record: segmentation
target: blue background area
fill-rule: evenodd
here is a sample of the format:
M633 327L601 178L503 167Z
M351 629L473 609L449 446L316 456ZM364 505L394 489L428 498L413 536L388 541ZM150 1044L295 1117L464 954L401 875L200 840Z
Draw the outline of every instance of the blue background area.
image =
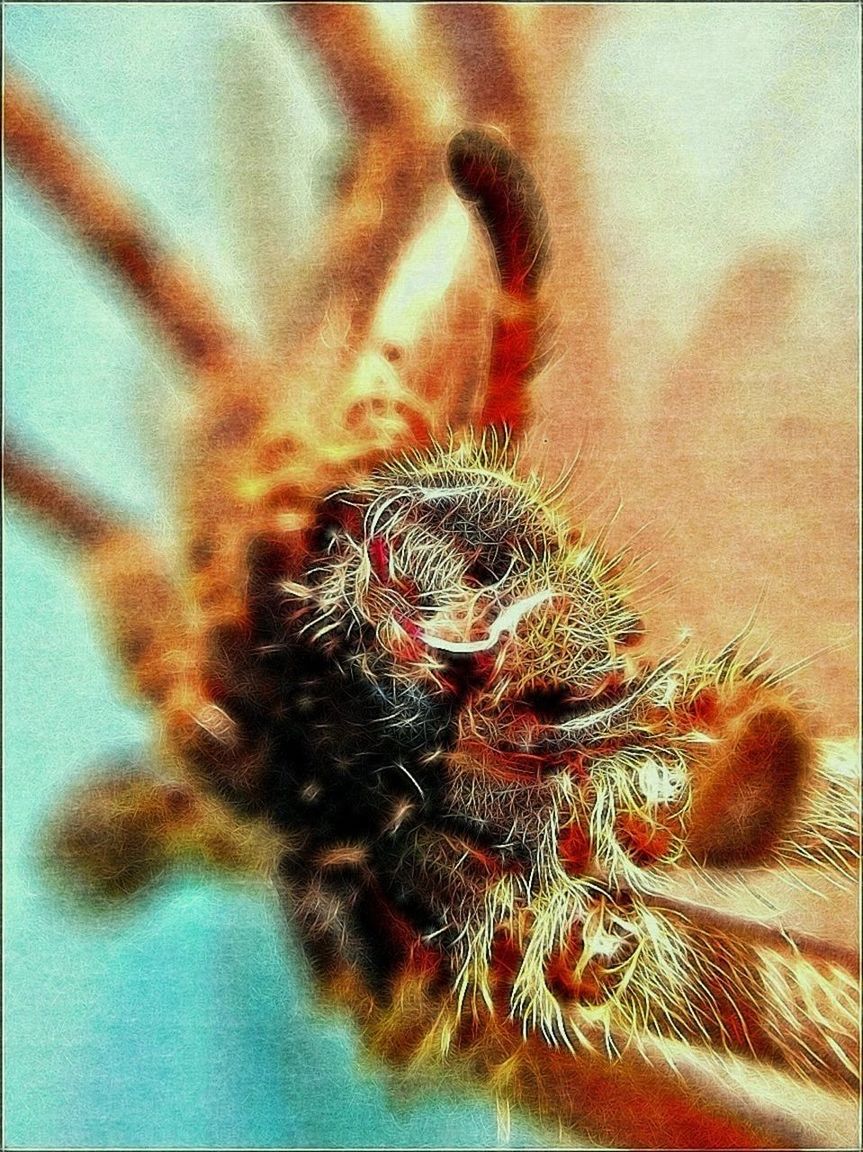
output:
M5 853L5 1147L493 1146L499 1140L492 1106L428 1098L400 1112L386 1096L383 1074L360 1067L351 1030L314 1010L307 984L270 895L182 879L140 913L101 923L73 917L62 909L38 876L33 852L40 824L66 786L89 766L145 744L147 715L119 697L109 655L103 651L69 558L7 508L5 543ZM219 54L238 26L264 17L243 5L7 5L4 16L7 52L44 91L93 153L158 213L165 229L215 277L231 284L236 271L226 228L213 125L220 101ZM8 425L134 514L162 523L167 506L157 461L159 410L175 385L122 295L85 258L12 175L5 197L6 400ZM528 1126L513 1127L514 1147L542 1146Z

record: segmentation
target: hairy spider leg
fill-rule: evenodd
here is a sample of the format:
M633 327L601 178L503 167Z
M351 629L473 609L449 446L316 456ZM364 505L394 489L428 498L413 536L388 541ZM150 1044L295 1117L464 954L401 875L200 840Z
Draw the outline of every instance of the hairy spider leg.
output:
M796 1133L776 1116L744 1116L735 1103L706 1095L703 1083L688 1083L672 1069L648 1062L641 1051L626 1050L611 1056L602 1047L552 1048L536 1033L525 1034L520 1023L503 1012L492 1012L482 1003L461 1014L450 993L420 956L414 956L397 978L391 997L383 1000L373 995L354 969L342 962L321 980L324 996L348 1010L360 1024L370 1050L406 1075L493 1090L504 1107L512 1100L540 1120L564 1132L584 1134L604 1144L638 1147L729 1149L786 1148L794 1143Z
M188 606L169 569L165 555L153 540L58 470L37 462L7 437L3 458L5 491L57 541L71 547L111 653L115 653L128 690L164 716L181 714L183 726L193 718L215 720L193 663ZM178 857L196 857L212 867L264 872L275 856L275 838L249 824L238 837L235 818L216 797L200 795L193 780L184 779L184 764L172 755L170 729L164 750L154 749L148 762L132 767L120 765L86 777L54 817L46 833L45 854L63 884L98 902L125 899L150 886Z
M649 1026L666 1035L752 1057L783 1068L790 1073L855 1091L859 1070L859 1004L858 959L851 951L821 941L657 896L644 901L669 937L676 938L687 954L688 981L681 989L680 1002L665 1013L650 1014Z
M107 265L131 291L169 341L181 361L195 374L228 374L241 356L239 339L221 317L211 292L192 273L187 265L177 260L156 241L141 210L129 203L77 143L73 141L23 77L6 64L4 98L4 131L6 154L12 163L49 204L59 211L67 225L98 260Z
M549 259L547 219L542 199L529 171L503 141L488 132L472 129L459 133L450 143L448 157L451 178L460 195L475 206L493 246L500 281L501 301L493 325L488 381L479 417L479 426L506 429L518 434L525 430L530 414L527 386L536 369L539 325L543 304L538 291Z

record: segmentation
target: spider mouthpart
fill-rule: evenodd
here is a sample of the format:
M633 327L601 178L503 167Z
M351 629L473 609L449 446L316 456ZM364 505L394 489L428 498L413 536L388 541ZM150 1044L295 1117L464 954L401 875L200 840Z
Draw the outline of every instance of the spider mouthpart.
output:
M477 998L565 1045L577 1036L632 1035L647 1014L655 1031L677 1031L692 1008L700 944L671 911L653 908L669 868L690 859L715 867L747 866L774 858L815 769L812 742L804 723L771 686L724 654L681 669L676 658L638 662L630 650L637 619L626 601L625 567L584 540L533 473L522 473L508 444L492 436L434 447L380 466L367 480L322 500L301 600L277 594L276 566L263 564L253 616L262 641L249 688L264 768L260 808L301 846L279 865L283 898L300 912L303 942L313 966L325 972L345 951L385 1003L421 940L434 980L455 988L462 1005ZM498 963L500 932L509 934L507 977Z

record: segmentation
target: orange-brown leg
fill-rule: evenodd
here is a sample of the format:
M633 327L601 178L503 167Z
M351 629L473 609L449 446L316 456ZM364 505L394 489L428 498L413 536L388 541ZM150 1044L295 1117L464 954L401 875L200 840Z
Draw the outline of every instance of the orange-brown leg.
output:
M661 1067L654 1067L632 1049L612 1060L601 1051L579 1047L574 1051L550 1046L536 1034L524 1036L519 1023L500 1015L459 1016L449 994L439 988L421 952L398 980L386 1004L375 1000L347 967L329 976L329 995L355 1016L369 1045L392 1066L445 1079L450 1075L462 1090L472 1079L484 1092L490 1090L571 1138L589 1138L615 1146L649 1148L760 1149L793 1147L796 1135L776 1119L748 1115L745 1107L710 1099L701 1083L688 1083Z
M251 542L262 528L276 529L295 545L296 558L302 558L302 529L311 518L317 484L334 483L326 469L306 462L307 433L281 434L278 446L290 452L299 468L294 484L278 484L274 493L261 478L257 446L269 449L265 423L278 398L279 372L253 354L216 314L209 295L151 239L137 212L75 145L28 88L11 77L7 91L6 139L15 164L63 215L73 230L139 294L191 376L196 410L178 468L187 579L179 589L145 536L120 524L89 525L88 515L63 480L50 485L46 473L31 463L13 466L17 487L43 505L55 522L66 515L66 535L81 538L81 559L112 642L139 693L159 707L169 749L209 784L252 786L252 766L236 751L234 721L212 699L209 682L219 655L220 638L228 634L242 638L246 625L247 556Z
M682 945L687 954L680 971L687 973L677 990L663 1003L659 997L644 1026L682 1040L763 1061L814 1082L853 1087L858 1083L860 999L857 956L845 949L802 936L794 938L775 928L656 896L649 901L652 928Z
M502 131L516 152L527 161L533 161L538 129L537 84L529 66L528 38L518 16L507 5L469 4L428 5L420 11L423 31L441 39L441 51L446 53L454 73L453 84L468 124L495 127Z
M63 799L44 829L42 841L44 868L60 890L88 906L109 907L147 893L173 867L205 867L216 872L251 874L263 879L273 870L284 849L282 838L261 823L241 820L216 797L196 788L193 784L170 778L143 765L120 763L84 776Z
M4 487L25 512L44 524L54 537L74 546L78 564L96 609L96 613L131 691L160 711L167 724L169 745L176 740L176 733L194 733L202 727L217 730L218 720L208 703L196 665L189 605L171 574L166 556L143 531L124 522L120 517L57 470L35 460L27 451L9 442L8 436L4 452Z
M386 345L372 329L381 300L403 250L433 205L445 195L442 155L447 133L433 105L440 90L434 79L410 64L382 32L376 11L360 6L301 4L280 8L280 16L300 32L324 61L355 136L352 158L331 208L320 229L320 243L313 249L308 271L284 305L292 344L285 367L284 406L298 412L323 449L313 460L300 460L280 451L281 423L274 419L266 452L276 462L269 473L267 503L276 504L292 487L304 486L323 495L326 475L332 487L385 455L426 440L434 423L443 431L447 414L439 418L428 398L406 384L411 374L402 347Z
M97 605L97 611L133 692L157 707L163 706L182 675L186 643L187 611L181 594L171 576L165 556L143 532L127 524L112 511L55 470L39 462L7 438L4 450L4 489L28 513L38 518L55 537L73 546Z
M207 765L207 755L221 765L234 737L232 721L211 702L205 686L206 665L201 659L203 639L195 628L189 604L173 577L166 557L145 532L126 523L59 471L37 462L23 450L7 443L4 455L4 486L26 512L45 524L55 537L74 545L78 565L109 646L132 693L156 709L164 726L165 751L184 760L189 750L199 750L198 763Z
M258 867L275 860L281 840L254 822L240 827L215 796L204 794L230 779L231 753L235 734L232 720L210 700L189 605L170 573L167 559L151 539L53 468L39 462L7 438L4 453L4 490L57 539L73 547L100 624L131 692L155 708L161 727L161 760L171 775L185 775L190 763L197 770L186 783L147 773L117 771L86 781L65 806L49 834L53 855L76 869L91 894L112 897L130 895L153 879L169 858L196 856L223 867Z
M305 333L319 325L324 307L345 308L350 325L345 352L353 356L366 342L382 291L392 273L396 257L420 221L429 198L440 186L440 149L443 135L433 116L434 84L421 75L412 75L382 35L373 11L364 5L322 4L293 4L281 9L292 24L300 29L322 59L357 136L354 161L342 178L342 190L321 230L323 242L312 269L311 281L298 285L299 314Z
M229 372L241 357L239 339L220 314L211 292L188 268L160 245L148 226L144 212L129 202L68 134L22 76L7 64L4 94L4 135L7 158L27 181L63 218L66 224L97 259L107 265L133 293L193 375Z
M477 425L505 428L519 435L527 430L530 414L528 386L539 368L549 303L539 292L548 265L548 229L544 206L530 170L535 162L540 109L539 88L528 66L528 40L520 15L504 5L434 5L422 10L424 28L445 47L454 68L454 83L467 125L481 125L483 129L463 132L450 147L450 172L459 194L476 206L493 246L499 280L499 300L492 315L488 378L482 401L474 416Z
M257 434L265 412L262 399L273 393L273 370L259 359L220 313L213 293L194 275L187 264L167 251L154 236L141 209L131 203L70 136L24 80L7 67L4 128L7 153L14 167L35 188L95 257L105 264L137 298L192 379L197 408L197 426L193 429L186 461L191 550L200 554L202 537L211 543L209 567L196 573L203 597L224 602L228 611L236 611L242 580L242 546L229 529L224 535L221 527L242 521L247 511L231 480L238 470L236 461ZM213 447L224 448L219 470L213 468Z
M460 195L475 206L493 245L500 282L501 302L493 321L488 381L478 417L479 427L495 427L519 434L526 430L530 415L528 385L536 367L541 303L538 290L548 261L547 224L543 203L532 177L515 154L492 135L482 131L465 130L450 143L449 160L451 176Z
M552 241L551 258L542 291L545 305L538 313L543 323L538 337L533 390L543 401L537 405L538 430L548 432L543 419L561 406L582 413L574 439L577 444L589 427L597 444L613 443L618 430L613 416L619 388L611 325L612 310L607 274L594 211L597 201L576 112L588 53L604 23L614 15L608 5L542 5L479 5L496 11L509 27L485 57L484 42L477 42L468 64L476 70L465 82L479 88L502 51L515 52L513 68L521 73L523 98L528 110L516 124L507 124L491 110L491 123L503 126L543 190ZM462 5L434 6L455 22ZM570 464L574 448L571 442L565 453L562 463ZM535 126L533 136L524 133L524 124ZM548 439L560 445L560 435ZM547 364L551 370L538 374Z
M620 1147L670 1149L755 1149L788 1148L795 1140L779 1121L746 1115L744 1108L736 1109L706 1096L699 1085L688 1085L666 1071L651 1066L633 1052L614 1060L582 1050L573 1055L565 1050L550 1048L535 1036L518 1045L513 1025L500 1025L492 1033L492 1045L497 1031L503 1034L489 1052L484 1046L473 1060L482 1075L497 1076L519 1102L543 1120L556 1122L572 1133L585 1133L597 1141Z
M300 4L286 10L314 44L335 79L337 90L359 135L358 156L328 225L311 295L318 311L324 302L350 315L351 333L334 354L332 375L344 379L365 339L395 257L415 225L430 191L436 195L440 174L439 154L446 134L433 112L434 99L451 104L449 123L457 123L460 114L453 101L441 59L421 81L386 44L371 12L360 7ZM493 319L490 376L479 423L523 431L527 418L526 385L536 366L540 307L536 293L544 263L546 231L538 196L526 173L507 171L513 162L509 152L491 158L487 149L468 157L464 149L452 172L461 191L479 201L499 259L503 304ZM503 74L499 95L507 122L515 126L518 141L527 147L534 134L535 107L519 77L518 39L507 15L475 9L470 12ZM386 419L387 400L370 385L364 398L361 389L348 389L356 443L363 441L363 421L380 430ZM473 76L465 92L468 105L483 106L482 88ZM418 371L424 393L430 391L431 375ZM420 33L428 39L428 17L424 13ZM414 439L425 436L422 427L413 423ZM442 19L445 39L455 31ZM435 52L425 44L426 54L432 61Z

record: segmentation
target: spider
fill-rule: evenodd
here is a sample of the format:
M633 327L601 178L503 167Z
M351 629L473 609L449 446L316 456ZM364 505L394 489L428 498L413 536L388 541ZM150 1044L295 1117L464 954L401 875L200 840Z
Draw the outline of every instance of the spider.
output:
M144 696L159 701L174 760L192 772L194 783L125 775L90 787L90 816L110 814L115 830L135 805L119 887L132 888L160 864L136 844L136 830L171 835L174 850L194 846L222 865L279 855L279 886L322 985L359 1018L369 1042L397 1062L435 1066L441 1058L494 1084L499 1094L615 1142L776 1142L770 1124L719 1106L694 1107L685 1090L640 1058L641 1026L797 1065L808 1076L842 1074L831 1044L805 1057L784 1035L765 1039L750 987L729 976L731 962L752 966L755 953L785 975L785 938L740 936L743 929L680 907L653 886L684 852L720 867L770 860L816 754L788 690L735 656L649 665L630 644L641 630L623 593L626 579L575 527L494 436L446 431L464 382L456 378L443 396L404 388L405 350L385 345L354 375L336 372L345 462L332 439L320 464L298 480L280 475L266 531L245 527L261 496L247 490L232 508L225 478L261 451L277 473L286 456L299 460L312 411L263 442L248 398L268 375L245 363L238 389L226 386L226 362L204 365L213 406L194 435L212 438L198 460L188 445L183 467L193 476L188 523L224 529L243 517L242 548L226 534L214 563L211 542L189 536L187 566L202 620L202 652L176 646L181 613L161 579L148 582L137 535L118 546L107 514L11 455L11 487L95 555L96 586L117 623L115 642ZM544 239L540 193L521 158L531 150L526 100L513 67L493 115L478 105L477 118L504 120L508 139L484 132L456 135L449 154L452 180L478 204L499 250L504 308L495 344L499 405L477 404L475 422L519 431L531 364L501 338L504 322L523 335L539 311ZM323 253L323 285L358 302L347 348L354 356L393 251L409 226L397 212L440 177L445 140L416 157L418 102L392 72L375 73L370 33L354 36L348 61L371 79L361 94L351 84L343 50L311 10L300 10L368 140L356 161L401 191L372 260L343 261L369 238L350 233L351 210L362 209L363 183L349 184L337 209L337 266ZM734 780L768 736L779 748L763 783L735 806L709 792L689 800L686 781L710 770L712 739L726 749L722 781ZM145 292L188 366L200 375L213 334L148 286ZM841 957L804 948L802 966L841 1014L844 992ZM128 230L110 254L140 286L147 256ZM682 1003L667 1000L670 971L679 979L681 956L706 963ZM465 27L507 63L505 38L473 11ZM197 692L205 670L206 697L166 706L165 677ZM324 776L286 749L309 729ZM272 782L254 778L275 747L294 767ZM742 829L732 845L704 814L731 810ZM226 575L234 549L247 598L237 610ZM95 828L66 823L64 848L80 847ZM513 227L506 227L494 196L502 190L518 206ZM607 1112L625 1087L631 1103L610 1123ZM662 1120L644 1116L645 1097L666 1103ZM546 1077L544 1106L531 1079L534 1060ZM404 452L422 438L444 442L413 457ZM319 367L306 344L298 361L307 372ZM26 169L29 149L17 137L13 155ZM700 1013L698 1034L687 1033L686 1011ZM100 865L100 842L89 841L90 862ZM66 193L77 176L67 170L57 186ZM329 23L366 18L330 11ZM402 109L381 127L380 108ZM297 685L286 700L273 685ZM708 988L715 1015L698 999ZM236 740L254 745L244 760Z

